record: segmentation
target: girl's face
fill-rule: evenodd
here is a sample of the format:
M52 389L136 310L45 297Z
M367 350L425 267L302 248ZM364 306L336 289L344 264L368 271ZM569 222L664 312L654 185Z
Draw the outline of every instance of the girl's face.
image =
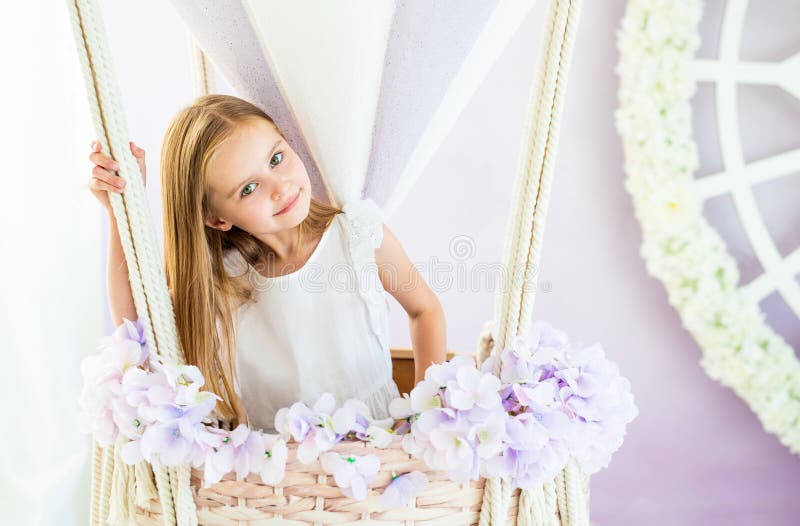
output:
M304 165L300 159L271 123L261 118L247 120L239 125L236 132L219 146L210 160L208 177L210 213L206 217L204 224L226 232L234 225L256 237L268 238L270 234L286 231L300 224L307 215L310 207L310 180Z

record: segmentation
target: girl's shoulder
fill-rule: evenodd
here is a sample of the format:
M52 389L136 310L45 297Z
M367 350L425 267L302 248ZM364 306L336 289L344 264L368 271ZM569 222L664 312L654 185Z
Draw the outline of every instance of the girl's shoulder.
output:
M337 214L341 217L351 244L360 245L366 245L373 249L380 247L383 235L384 212L371 198L362 198L358 199L351 199L342 206L343 214Z

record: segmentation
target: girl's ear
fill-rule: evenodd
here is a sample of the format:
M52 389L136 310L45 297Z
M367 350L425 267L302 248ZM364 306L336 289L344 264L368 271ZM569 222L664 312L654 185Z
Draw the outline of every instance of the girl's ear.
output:
M209 227L223 231L227 231L232 228L233 224L222 219L210 213L206 215L204 222Z

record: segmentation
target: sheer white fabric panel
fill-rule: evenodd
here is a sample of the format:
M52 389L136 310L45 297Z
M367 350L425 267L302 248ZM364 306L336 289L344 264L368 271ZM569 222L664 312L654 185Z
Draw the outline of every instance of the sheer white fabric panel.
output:
M338 206L361 196L370 155L375 115L380 88L387 40L394 13L394 1L342 0L335 2L264 0L245 0L243 4L261 41L262 49L286 102L293 113L296 124L305 138L331 195Z
M325 202L330 201L316 166L303 137L295 123L290 111L277 87L277 83L262 53L258 38L240 0L172 0L173 6L207 57L237 95L257 105L270 115L282 131L293 148L303 160L310 177L313 197Z
M306 163L316 197L324 195L324 187L338 204L357 196L374 198L389 218L408 193L534 4L534 0L454 2L442 0L409 1L343 0L332 3L310 1L252 0L198 1L172 0L194 37L237 94L265 108L272 115Z

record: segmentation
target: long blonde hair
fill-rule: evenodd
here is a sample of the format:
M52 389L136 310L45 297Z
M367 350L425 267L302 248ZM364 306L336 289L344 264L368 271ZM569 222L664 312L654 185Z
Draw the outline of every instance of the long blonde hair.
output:
M283 136L270 116L254 105L237 97L220 94L200 96L172 119L164 135L161 153L161 184L163 212L164 251L166 279L173 301L177 330L186 361L200 369L206 381L205 388L222 397L216 408L217 416L231 425L248 422L246 412L234 389L236 339L233 316L237 308L253 298L253 285L243 276L231 276L225 270L223 255L234 249L252 266L269 254L269 248L245 231L235 226L225 232L205 225L204 219L209 211L208 197L208 164L218 146L235 132L238 126L252 119L265 118ZM321 235L341 210L312 198L309 213L298 229L298 249L305 235Z

